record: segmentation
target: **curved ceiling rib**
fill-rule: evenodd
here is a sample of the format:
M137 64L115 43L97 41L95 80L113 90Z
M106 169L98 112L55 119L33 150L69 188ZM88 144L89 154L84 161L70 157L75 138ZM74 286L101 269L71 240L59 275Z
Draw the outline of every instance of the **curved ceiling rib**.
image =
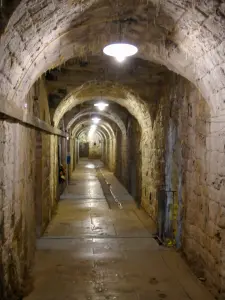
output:
M117 124L120 129L122 133L122 134L126 134L126 129L124 124L120 117L111 111L103 112L101 112L89 110L76 114L71 120L68 124L67 126L67 130L74 126L73 125L76 121L85 116L92 116L90 115L97 116L101 116L106 117L106 118L111 120L112 121L116 124Z
M111 138L115 136L113 130L110 125L103 121L104 122L102 122L97 126L103 129L107 134L109 139L111 136ZM77 130L84 125L84 126L86 125L87 126L91 126L92 124L91 120L89 119L85 120L84 120L75 125L74 129L73 127L72 136L74 136L75 137L77 133Z
M2 53L0 62L1 68L1 93L9 100L21 103L32 85L43 73L54 66L60 65L70 58L87 54L91 49L92 54L100 53L103 47L114 35L112 18L112 9L108 1L92 0L86 0L82 5L78 2L58 1L56 6L52 1L48 1L46 6L42 6L42 2L34 0L30 1L22 0L10 19L8 25L1 38L0 53ZM121 13L124 18L132 17L136 22L131 23L126 33L126 37L139 47L139 57L162 64L185 77L199 87L203 96L211 102L212 107L216 107L215 99L221 89L221 84L225 76L218 66L224 62L225 58L223 37L224 27L222 19L218 21L217 11L223 11L223 1L212 1L206 6L205 1L196 2L191 8L188 1L182 1L182 5L178 6L175 2L162 1L158 4L152 0L146 2L137 0L131 1L121 0ZM213 31L202 25L208 18L215 20ZM30 14L24 14L24 6ZM192 22L187 23L187 17ZM98 17L101 10L101 18ZM198 11L198 18L195 17Z
M73 108L79 104L92 100L99 99L101 95L101 97L107 101L114 102L126 108L128 112L136 118L139 123L141 127L143 132L145 131L149 132L151 129L151 122L149 110L147 103L142 100L130 90L124 87L119 84L114 84L110 82L103 82L100 84L95 81L93 82L88 82L84 84L78 88L70 95L61 101L54 114L53 119L55 126L58 126L59 122L65 113ZM104 92L102 95L102 90Z

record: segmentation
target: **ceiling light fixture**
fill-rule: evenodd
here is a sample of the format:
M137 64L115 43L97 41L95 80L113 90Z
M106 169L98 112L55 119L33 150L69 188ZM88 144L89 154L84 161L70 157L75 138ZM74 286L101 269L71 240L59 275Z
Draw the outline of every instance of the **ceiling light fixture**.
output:
M138 51L138 48L135 46L131 44L122 42L122 24L127 23L130 21L126 19L120 19L118 15L118 20L114 21L118 24L119 28L118 27L119 35L119 42L110 44L105 47L104 46L103 53L109 56L115 57L116 60L121 63L122 62L128 57L131 56L135 55Z
M94 124L98 124L100 120L100 118L94 117L96 118L92 118L92 120Z
M123 62L126 58L127 57L135 55L138 51L138 48L135 46L130 44L124 43L114 43L116 44L111 44L107 46L103 49L103 51L106 55L115 57L115 59L119 62Z
M100 102L93 105L96 107L101 111L105 110L106 106L107 108L109 104L102 102Z

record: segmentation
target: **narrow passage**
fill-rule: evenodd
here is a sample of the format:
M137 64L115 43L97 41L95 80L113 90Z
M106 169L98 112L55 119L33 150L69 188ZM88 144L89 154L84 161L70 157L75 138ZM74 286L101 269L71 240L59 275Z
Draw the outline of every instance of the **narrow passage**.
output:
M96 172L96 168L101 162L82 160L73 175L69 185L61 198L56 215L42 238L37 241L37 247L36 262L34 274L34 288L31 294L24 299L31 300L98 300L108 299L135 300L155 300L159 299L178 300L198 299L211 300L212 298L206 290L191 272L188 267L178 254L172 249L167 249L158 245L152 237L153 229L153 223L143 210L138 209L134 201L125 189L109 171L103 169L103 175L111 187L113 193L122 205L122 209L118 204L112 205L112 198L110 198L111 206L106 199Z

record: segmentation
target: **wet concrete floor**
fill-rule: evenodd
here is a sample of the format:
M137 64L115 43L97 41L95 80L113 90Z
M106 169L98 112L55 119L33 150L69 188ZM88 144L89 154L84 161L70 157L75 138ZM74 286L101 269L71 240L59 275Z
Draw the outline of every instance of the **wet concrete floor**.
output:
M105 170L103 172L104 177L111 186L112 191L116 200L115 205L108 205L112 198L106 199L107 195L98 178L95 167L99 162L83 160L74 173L70 183L63 195L56 214L43 237L37 241L37 250L34 274L35 281L33 291L25 300L110 300L114 299L129 300L155 300L159 299L176 300L197 300L201 299L212 300L211 296L189 269L178 253L173 250L162 247L151 237L155 227L144 211L137 208L132 198L112 174Z

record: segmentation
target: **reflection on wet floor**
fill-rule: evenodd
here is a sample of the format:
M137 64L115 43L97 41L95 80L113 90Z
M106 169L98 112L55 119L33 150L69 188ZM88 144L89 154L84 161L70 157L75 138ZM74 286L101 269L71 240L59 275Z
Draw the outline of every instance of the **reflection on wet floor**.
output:
M90 163L89 163L85 165L85 168L94 169L95 167L95 165Z
M201 299L208 300L213 299L192 274L179 255L173 249L166 249L158 245L152 237L154 230L154 224L144 211L137 208L132 198L112 174L104 169L104 175L112 186L114 193L123 205L123 209L116 208L110 209L105 198L94 167L100 162L91 162L83 160L73 175L70 184L67 188L61 200L56 214L43 237L37 241L37 252L35 272L35 284L33 292L25 299L32 300L56 300L61 299L76 300L98 300L109 299L136 300L165 299L172 300Z

